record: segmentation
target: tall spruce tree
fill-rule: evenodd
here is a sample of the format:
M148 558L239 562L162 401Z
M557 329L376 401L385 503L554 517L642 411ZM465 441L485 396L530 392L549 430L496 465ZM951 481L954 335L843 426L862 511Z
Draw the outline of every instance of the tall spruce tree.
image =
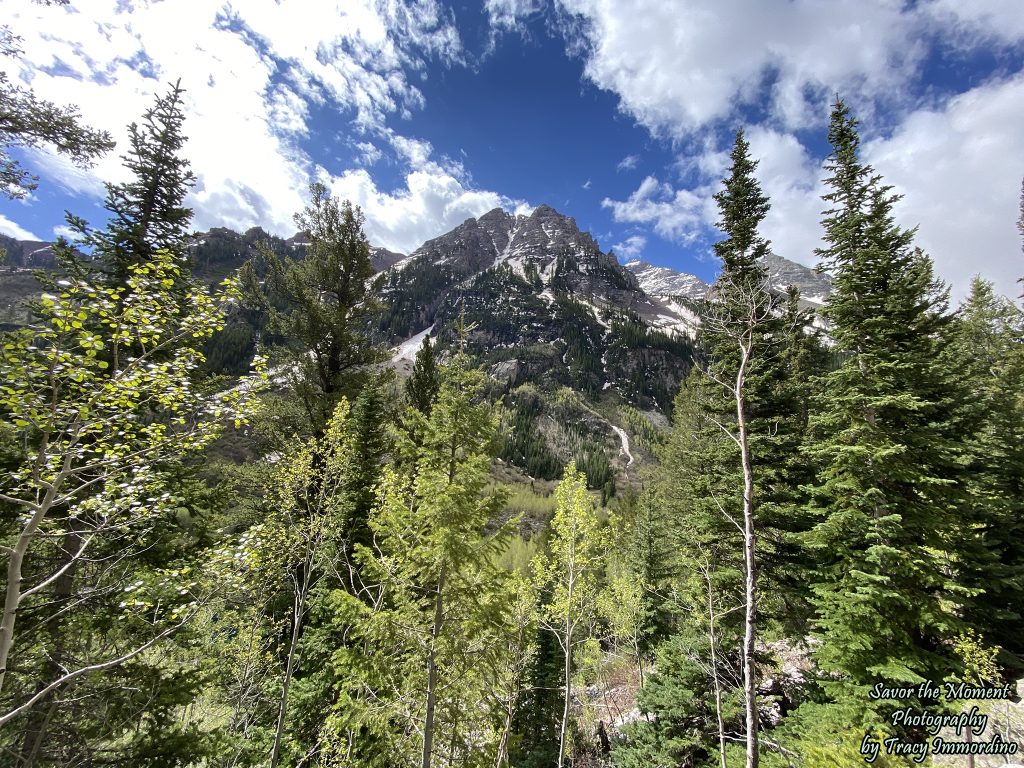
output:
M755 177L756 162L749 156L749 145L739 131L731 156L732 163L717 200L724 239L714 246L724 265L707 304L700 340L704 363L685 380L675 401L673 433L660 454L665 471L658 477L658 494L677 522L671 533L676 537L675 589L684 615L666 659L686 645L712 657L701 665L668 663L651 677L665 691L697 685L689 694L705 701L715 697L728 702L742 700L747 765L756 765L759 758L755 654L758 627L770 619L797 626L808 613L804 555L795 535L808 524L801 518L798 486L803 464L797 455L806 422L806 409L796 377L809 369L814 338L804 333L808 317L797 309L795 294L786 302L768 288L764 260L770 245L757 231L770 206ZM686 754L715 748L714 725L705 729L699 738L678 740L684 724L667 717L658 727L635 727L650 744L649 760L682 759ZM734 740L737 726L733 713L721 720ZM700 628L685 618L702 612L709 617ZM692 706L673 709L680 719L693 717ZM727 671L733 666L742 670L739 680ZM737 659L734 648L744 649Z
M303 258L281 258L266 246L259 252L267 267L266 280L261 285L254 263L246 263L242 274L250 299L267 314L269 330L280 340L276 355L291 377L293 388L306 413L310 432L320 435L341 396L354 400L372 373L372 365L387 358L383 348L367 336L368 315L376 304L368 286L374 272L368 242L362 228L363 213L347 201L338 201L322 183L310 185L311 203L294 218L299 228L310 238Z
M124 166L132 174L128 181L117 184L107 183L104 207L111 215L104 229L94 229L82 218L67 214L66 218L77 244L92 252L92 258L84 262L62 239L55 250L57 257L75 271L87 270L99 272L110 285L122 285L126 282L130 266L149 262L157 250L167 251L184 264L190 239L192 210L184 205L184 200L195 179L188 162L180 153L185 143L183 101L185 91L178 81L145 112L141 124L133 123L129 126L130 148L123 158ZM184 274L178 279L177 292L183 291L189 275Z
M860 158L857 123L844 103L838 100L831 116L826 203L824 248L817 251L834 284L824 312L842 362L829 374L810 420L814 439L806 454L820 467L813 498L819 519L809 539L824 561L814 588L816 632L822 643L816 654L827 692L848 705L847 726L858 711L865 722L882 724L867 693L876 682L916 682L942 679L954 666L943 643L960 624L955 612L963 599L956 586L962 460L953 410L958 394L940 352L948 322L946 289L933 276L931 261L912 245L914 232L895 225L892 209L898 198Z
M796 538L809 524L800 511L803 499L798 486L807 479L805 465L798 455L806 427L810 381L823 364L818 338L810 332L811 313L799 309L799 292L793 287L784 296L769 286L764 260L771 246L758 230L769 209L769 201L754 175L757 165L742 131L738 131L731 155L732 164L715 199L720 209L719 229L727 236L714 245L723 269L713 288L713 299L706 308L707 319L700 340L706 358L704 382L693 382L701 394L703 429L716 428L740 440L727 439L714 462L725 486L719 491L722 507L717 510L719 525L736 531L723 512L739 520L743 512L743 499L724 487L742 487L745 473L750 475L750 514L758 529L757 562L765 587L761 610L788 625L799 624L807 599L803 571L806 555ZM748 473L745 469L742 442L746 442ZM747 423L741 437L740 419Z
M739 510L733 522L741 530L744 592L744 635L742 645L743 693L745 714L746 768L757 768L759 757L757 686L755 658L758 618L758 587L760 564L755 521L760 500L756 488L758 482L752 454L752 392L757 368L766 369L765 361L775 352L771 347L778 335L777 300L768 290L763 258L769 252L769 242L758 233L758 226L769 210L769 202L753 174L757 164L749 155L749 148L742 131L737 131L731 156L732 164L722 190L714 196L720 212L719 227L727 237L715 244L715 252L723 261L722 272L714 284L715 299L709 306L706 315L706 343L712 359L706 374L712 381L724 388L731 406L728 418L718 423L739 452L737 485L742 489Z

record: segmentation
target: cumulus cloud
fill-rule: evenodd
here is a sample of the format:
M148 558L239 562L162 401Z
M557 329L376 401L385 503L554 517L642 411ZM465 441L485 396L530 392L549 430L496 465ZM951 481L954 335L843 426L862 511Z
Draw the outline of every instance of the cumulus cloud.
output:
M1019 131L1024 110L1024 73L1012 78L989 82L949 100L941 109L915 111L890 138L877 139L864 145L864 156L904 198L895 208L896 217L906 226L920 225L916 240L934 259L939 275L952 282L956 298L964 297L975 272L995 282L998 291L1014 297L1020 293L1016 280L1024 274L1020 235L1015 225L1019 214L1019 197L1024 170L1024 135Z
M1011 78L995 80L947 100L941 107L913 111L890 136L875 138L862 145L862 159L873 166L903 199L894 208L894 216L903 227L919 227L914 241L934 259L937 274L951 285L954 299L963 299L975 273L993 281L1000 292L1013 297L1020 293L1016 281L1024 272L1020 253L1020 235L1016 228L1021 180L1024 176L1024 137L1018 129L1024 110L1024 74ZM761 228L779 254L810 266L815 263L814 249L822 245L820 224L825 170L792 135L762 128L748 132L752 154L761 160L756 173L773 205Z
M579 39L568 41L570 49L583 51L585 74L595 84L619 95L621 108L656 133L676 136L697 130L715 121L736 117L739 107L766 104L774 118L787 128L814 126L825 120L827 99L838 90L852 100L891 101L905 95L900 86L918 71L927 49L921 41L932 28L935 18L913 5L891 0L858 0L765 2L761 0L689 0L685 2L618 0L558 0L558 7L578 20L565 28L575 30Z
M55 238L63 237L69 241L75 241L79 234L74 230L66 225L57 225L52 228L52 232Z
M994 42L1017 45L1024 36L1024 16L1019 3L1014 0L973 0L967 3L956 0L934 0L924 7L924 11L937 23L954 34L953 42L963 47Z
M525 201L510 199L494 192L469 189L457 177L435 166L424 170L414 170L405 177L405 188L391 194L381 190L365 169L350 170L329 180L332 192L339 197L350 200L361 208L366 216L365 230L371 242L399 252L409 253L425 241L453 228L470 217L475 218L498 206L518 213L530 211Z
M30 240L41 241L39 237L30 231L22 227L2 214L0 214L0 233L18 240Z
M1020 291L1015 281L1024 273L1017 222L1021 181L1024 176L1024 137L1017 128L1024 113L1024 75L993 81L949 99L942 107L912 112L890 136L876 138L862 144L862 157L903 197L893 211L899 225L918 228L915 240L935 261L937 275L951 284L954 300L965 297L974 273L993 281L1000 292L1015 297ZM771 201L771 209L760 228L778 254L809 266L816 263L815 249L822 246L820 221L822 216L825 169L792 134L756 125L747 131L752 156L760 160L755 174ZM648 225L661 236L679 243L690 243L714 226L718 214L712 196L720 185L709 176L707 182L691 190L646 178L626 201L604 200L617 221Z
M169 82L180 78L185 89L186 134L190 137L183 151L198 179L187 202L195 209L195 227L226 226L242 230L257 224L282 235L293 232L292 213L304 207L309 177L323 175L302 144L309 137L311 108L327 106L349 114L353 134L367 137L354 143L354 164L373 165L383 154L371 137L385 142L420 186L375 198L374 212L394 221L399 215L381 208L391 200L405 213L427 188L452 197L441 206L422 204L420 214L465 208L469 199L499 196L470 190L466 178L432 158L429 144L395 134L384 126L388 115L408 115L424 104L416 83L429 61L453 66L462 60L462 44L449 12L436 0L349 0L310 4L295 0L247 0L243 3L165 2L128 4L115 0L102 0L79 7L46 7L24 0L13 0L5 6L12 27L23 37L25 54L13 75L48 100L78 104L87 124L112 131L119 149L85 172L47 151L30 152L28 161L49 181L75 194L103 197L103 181L122 181L126 173L118 156L127 144L126 124L137 120ZM341 172L340 179L359 177L351 170ZM434 221L433 236L448 220Z
M652 176L647 176L625 202L606 198L602 202L603 207L611 210L614 219L619 222L650 225L661 237L679 242L687 242L695 239L702 233L702 226L706 223L709 197L706 189L697 191L682 189L675 190L670 184L660 182Z
M926 87L921 78L929 55L958 56L973 52L1004 54L1010 67L1024 43L1024 17L1016 0L925 0L916 4L895 0L778 0L689 0L682 2L619 0L551 0L556 11L572 21L561 25L568 50L583 58L585 78L618 96L620 108L657 137L671 140L677 154L678 186L648 176L627 199L602 201L618 222L642 225L677 243L692 244L713 233L717 212L711 197L728 167L728 129L757 115L758 123L746 127L753 155L761 161L757 174L773 205L762 229L780 255L811 265L821 241L822 157L813 155L800 139L824 133L831 100L840 92L861 120L865 159L905 196L895 213L904 226L920 225L917 240L934 258L939 275L953 283L955 297L964 295L972 273L980 271L1007 294L1019 292L1014 280L1020 275L1019 238L1015 230L1023 154L1024 86L1019 68L959 95L938 83Z
M812 267L816 262L815 249L822 246L820 221L823 204L821 196L825 191L823 182L824 174L821 163L813 159L807 150L793 135L763 127L754 127L746 132L751 148L751 155L759 161L754 173L771 202L771 207L761 227L761 233L770 240L774 251L791 260ZM727 166L723 166L718 178L724 176Z

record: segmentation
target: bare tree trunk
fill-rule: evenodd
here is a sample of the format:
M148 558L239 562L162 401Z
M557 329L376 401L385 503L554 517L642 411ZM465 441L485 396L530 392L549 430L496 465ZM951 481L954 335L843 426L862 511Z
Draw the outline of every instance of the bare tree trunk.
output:
M54 502L59 484L58 480L50 484L43 499L35 506L14 547L7 549L8 560L7 579L2 619L0 619L0 691L2 691L5 680L8 658L14 643L14 632L17 613L22 598L23 566L27 551Z
M513 705L514 699L510 698L505 714L502 731L498 746L495 768L501 768L508 765L508 742L511 729L514 709Z
M433 625L431 631L431 644L428 656L428 673L426 707L424 723L423 749L421 763L421 768L430 768L432 759L434 728L434 715L436 706L437 680L436 645L442 629L443 619L443 594L446 578L446 566L442 566L439 577L435 602L435 611Z
M758 768L758 711L756 697L756 672L754 662L754 655L756 635L756 582L753 477L745 408L745 376L751 350L749 337L747 346L741 345L741 361L736 381L735 394L742 467L744 479L743 508L744 567L745 585L745 628L743 646L743 665L746 735L746 768Z

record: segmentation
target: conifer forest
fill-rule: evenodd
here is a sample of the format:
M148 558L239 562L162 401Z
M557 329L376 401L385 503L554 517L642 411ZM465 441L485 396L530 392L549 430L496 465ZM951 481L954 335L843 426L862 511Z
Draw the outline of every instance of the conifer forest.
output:
M0 580L0 765L15 768L445 768L820 768L1006 765L1024 761L1024 311L980 276L959 303L893 209L901 197L865 159L861 137L868 120L839 94L832 102L819 220L818 278L830 286L820 303L772 278L763 223L771 209L746 132L738 129L716 191L718 277L699 297L679 298L693 333L649 324L650 299L634 276L563 215L543 205L528 217L494 211L404 257L370 246L361 209L313 182L289 242L260 230L194 232L183 81L167 85L120 143L4 79L0 135L5 147L50 142L82 166L113 150L121 156L124 180L105 184L104 220L67 213L64 228L0 325ZM35 181L3 150L5 195L27 195ZM0 286L30 274L4 265ZM537 245L524 234L545 232L555 246Z

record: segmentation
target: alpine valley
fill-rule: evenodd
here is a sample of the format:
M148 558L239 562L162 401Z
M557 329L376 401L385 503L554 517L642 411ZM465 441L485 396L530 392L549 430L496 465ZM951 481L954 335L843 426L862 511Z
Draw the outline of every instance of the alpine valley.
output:
M526 216L495 209L427 242L408 255L371 245L374 293L382 303L372 332L394 348L391 363L400 376L407 376L425 335L450 348L455 341L454 326L462 315L471 329L468 341L511 414L502 459L532 477L555 480L570 459L589 469L592 486L609 490L628 482L631 469L650 460L651 439L668 424L674 393L692 366L701 304L711 287L696 276L635 260L622 264L612 251L604 252L590 233L580 231L574 219L542 204ZM255 227L241 234L222 227L196 234L189 250L192 272L206 282L217 283L249 261L260 262L259 246L265 246L282 259L303 259L309 242L304 232L285 239ZM50 243L0 238L7 257L0 273L0 321L12 329L27 320L23 298L40 289L32 273L55 266ZM240 375L248 369L265 323L259 312L239 309L205 347L210 373ZM783 294L790 285L798 288L806 306L819 306L830 288L827 276L770 253L764 260L773 287Z

